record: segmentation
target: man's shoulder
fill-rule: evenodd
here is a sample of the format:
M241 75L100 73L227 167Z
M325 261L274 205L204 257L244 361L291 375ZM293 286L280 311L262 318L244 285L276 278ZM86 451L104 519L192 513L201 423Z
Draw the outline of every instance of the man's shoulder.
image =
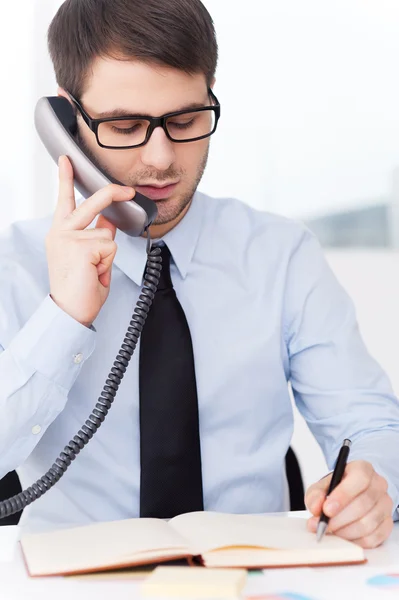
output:
M214 197L204 194L199 194L205 206L205 221L207 227L215 228L233 236L247 239L253 237L280 245L288 244L295 246L308 236L314 237L313 233L307 228L303 222L264 210L257 209L237 198L225 197Z

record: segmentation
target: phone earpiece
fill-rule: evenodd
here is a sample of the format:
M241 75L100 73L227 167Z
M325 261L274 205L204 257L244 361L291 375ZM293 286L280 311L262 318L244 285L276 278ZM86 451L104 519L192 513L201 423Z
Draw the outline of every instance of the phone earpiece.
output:
M51 156L56 163L61 155L67 155L73 165L75 186L85 199L110 183L122 184L105 172L88 157L76 140L77 122L75 112L71 104L65 97L56 96L54 97L42 97L37 103L35 111L35 126L40 138ZM137 192L134 199L123 202L114 202L101 213L119 229L131 236L141 236L154 220L157 215L157 208L155 202Z
M71 103L65 97L61 96L54 97L48 97L47 99L50 105L54 112L57 116L60 122L65 128L72 136L76 136L78 130L76 112L74 108Z

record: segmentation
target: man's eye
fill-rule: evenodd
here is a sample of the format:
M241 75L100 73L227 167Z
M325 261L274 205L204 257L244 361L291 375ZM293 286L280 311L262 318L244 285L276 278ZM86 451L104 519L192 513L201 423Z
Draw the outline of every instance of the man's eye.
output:
M169 121L168 124L169 127L174 127L174 128L182 130L183 129L187 129L191 127L194 123L194 119L192 119L188 121L178 122L173 122Z
M118 134L126 135L129 134L136 133L142 128L142 124L136 124L126 127L113 125L112 127L112 131Z

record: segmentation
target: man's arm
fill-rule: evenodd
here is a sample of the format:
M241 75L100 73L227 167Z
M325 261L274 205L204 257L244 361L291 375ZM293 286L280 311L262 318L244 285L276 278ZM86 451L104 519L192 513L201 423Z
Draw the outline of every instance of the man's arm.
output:
M85 325L93 323L109 294L113 261L117 250L114 240L117 228L99 213L114 201L125 201L132 198L135 192L132 188L111 184L101 189L77 207L75 202L73 168L66 156L59 159L59 196L51 228L46 237L46 249L50 294L36 312L8 345L1 338L9 339L10 315L15 316L22 309L15 300L16 290L20 292L18 279L15 283L10 265L4 269L4 281L0 278L0 344L3 350L0 355L0 477L21 464L30 454L50 424L64 408L68 394L84 363L94 350L95 331ZM88 226L99 216L94 229Z
M69 391L74 383L84 363L92 354L95 344L95 331L82 325L61 310L48 296L28 321L4 350L0 332L0 478L23 463L39 441L48 427L65 407ZM4 316L13 308L3 306L1 312Z
M323 450L328 466L332 470L344 437L353 440L346 476L363 482L352 485L342 482L341 487L352 491L346 497L346 507L363 492L365 462L370 463L374 471L387 482L393 518L397 518L396 508L399 503L399 462L396 457L399 446L399 403L392 390L389 380L378 364L368 354L359 332L352 302L339 284L326 262L316 239L310 232L304 231L303 238L292 255L287 275L287 283L285 299L286 339L289 352L291 381L296 404ZM374 494L376 485L373 479L373 497L378 502L379 492ZM345 509L343 498L338 512ZM383 486L377 486L384 496ZM341 492L337 486L335 497Z

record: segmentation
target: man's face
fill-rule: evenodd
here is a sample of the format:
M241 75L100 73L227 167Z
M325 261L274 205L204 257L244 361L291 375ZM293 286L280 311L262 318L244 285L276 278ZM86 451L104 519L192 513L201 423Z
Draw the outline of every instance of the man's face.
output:
M95 162L116 179L156 201L158 209L158 217L154 224L161 225L164 232L174 226L184 215L203 174L206 165L209 147L209 138L189 143L175 143L169 140L161 127L156 128L147 144L139 148L114 150L100 147L97 143L95 135L79 117L79 133L81 141ZM205 106L210 104L204 74L189 75L176 69L134 61L123 61L107 58L97 58L93 65L91 77L80 100L85 111L93 118L100 118L108 115L103 113L157 116L181 110L199 103Z

